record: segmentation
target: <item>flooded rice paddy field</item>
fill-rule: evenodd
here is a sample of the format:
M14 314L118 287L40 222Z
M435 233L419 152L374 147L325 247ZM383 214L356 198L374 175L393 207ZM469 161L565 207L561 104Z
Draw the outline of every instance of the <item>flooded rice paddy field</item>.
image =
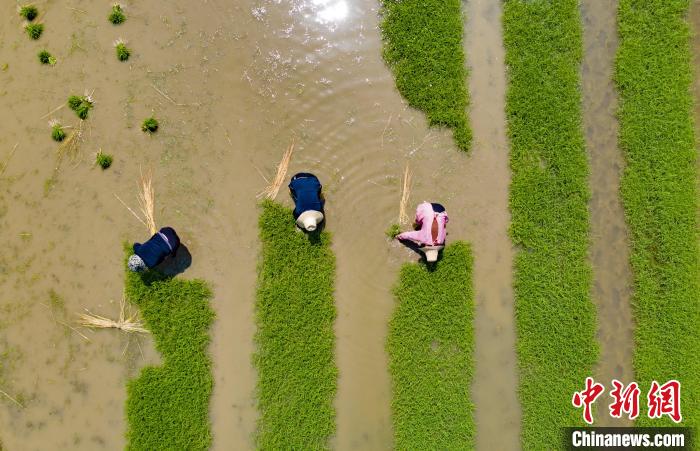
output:
M154 168L158 223L175 227L194 257L185 277L206 279L213 286L217 319L211 331L215 386L211 402L213 449L252 449L256 418L252 364L258 209L256 199L291 140L297 145L288 174L303 170L316 173L325 185L328 225L338 266L336 283L338 384L336 450L392 448L389 377L385 349L387 324L394 303L391 291L401 263L416 260L415 254L386 239L384 232L398 215L401 173L408 162L413 172L412 204L425 200L444 202L451 216L449 239L471 241L475 252L476 328L476 369L473 390L479 438L498 437L500 449L518 449L519 417L512 309L512 249L507 234L509 169L503 107L506 81L500 32L500 5L486 0L468 1L465 47L470 68L471 120L475 138L471 156L456 151L449 132L427 128L424 115L405 106L381 57L378 2L367 0L266 0L126 3L127 22L116 27L107 22L108 3L49 0L37 3L46 29L39 42L27 39L12 2L3 2L0 26L0 161L8 163L0 181L0 225L5 243L0 249L0 389L7 394L0 403L0 433L3 449L119 449L124 447L126 381L145 365L159 363L150 338L128 337L115 331L89 331L75 326L75 314L84 310L116 318L123 287L123 242L146 239L146 231L115 197L135 206L139 168ZM71 96L88 90L95 100L78 156L58 162L47 121L54 117L71 127L78 120L67 107L51 113ZM597 207L595 191L592 209L601 208L596 219L621 239L619 208ZM128 62L116 61L112 41L125 38L133 52ZM113 167L104 172L94 166L94 154L100 149L115 156ZM153 137L140 132L141 121L152 114L161 121L161 128ZM40 66L35 54L45 47L59 60L55 67ZM601 334L602 349L621 338ZM614 148L614 129L606 129L610 140L599 145ZM591 8L585 19L595 22L601 12ZM617 315L616 311L601 309L600 315ZM278 197L291 206L284 189ZM609 83L600 77L591 83Z

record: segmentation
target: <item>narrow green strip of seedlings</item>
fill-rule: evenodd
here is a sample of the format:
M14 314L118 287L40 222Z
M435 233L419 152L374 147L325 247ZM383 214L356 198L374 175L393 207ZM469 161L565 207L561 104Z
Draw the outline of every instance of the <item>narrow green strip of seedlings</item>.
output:
M158 130L159 126L159 125L158 121L153 117L152 117L145 119L142 124L142 131L148 133L154 133Z
M387 348L389 356L393 390L392 407L395 443L394 448L402 450L422 450L435 449L466 450L473 449L475 429L470 389L473 372L473 353L474 345L473 322L472 257L469 245L463 242L457 242L446 247L440 260L431 267L424 263L403 265L395 291L397 303L390 325Z
M682 383L681 410L684 425L700 429L700 253L698 231L697 157L693 125L692 70L689 26L686 21L689 0L620 0L618 18L620 38L615 76L620 95L620 144L627 160L621 184L622 196L631 237L631 262L634 280L633 309L636 326L634 364L637 379L644 397L654 379L661 385L672 378ZM645 426L674 424L668 419L650 419L641 413L636 424Z
M48 123L52 130L52 137L54 141L60 142L64 140L66 136L66 134L61 124L55 119L53 119Z
M583 389L585 378L592 375L599 353L596 337L596 310L591 298L592 273L587 256L589 242L588 187L588 166L583 137L579 70L582 56L582 31L578 0L537 1L525 0L507 0L504 4L504 38L509 78L506 110L511 152L510 159L512 178L510 190L511 237L518 250L514 265L515 308L520 379L519 396L522 408L522 444L524 449L560 449L562 441L561 427L583 425L582 412L574 408L571 401L573 393Z
M38 9L33 5L24 5L26 6L21 6L19 9L19 15L26 20L31 22L32 21L38 16Z
M472 134L467 120L468 92L466 85L467 75L462 41L463 37L463 17L460 0L382 0L384 18L381 27L385 44L384 57L394 73L398 90L407 100L410 106L424 111L431 125L452 127L455 141L460 149L466 151L470 148Z
M51 55L48 51L44 50L42 50L37 55L39 60L42 64L55 65L56 63L56 58Z
M108 17L109 22L115 25L121 24L126 21L126 15L124 14L122 5L117 3L113 5L112 9Z
M125 41L118 39L114 43L116 54L119 61L127 61L131 55L131 51L126 45Z
M96 155L96 164L104 170L109 168L112 165L113 159L112 155L104 153L100 150Z
M129 381L127 387L126 411L128 424L127 439L127 450L208 450L211 443L209 412L209 402L213 384L210 358L208 354L209 331L214 315L209 302L212 295L205 281L168 278L151 272L144 274L133 273L126 270L126 298L139 307L146 326L150 330L162 359L162 365L145 367L137 378Z
M43 32L44 28L43 24L41 24L35 23L37 24L31 23L33 24L28 24L25 26L25 30L27 34L30 38L34 40L38 40L41 36Z
M271 201L264 201L259 222L260 237L262 244L262 258L259 265L256 311L257 332L256 337L257 350L254 359L258 374L257 393L260 416L258 423L257 442L258 449L328 449L328 441L335 431L335 413L333 402L336 391L337 369L334 360L334 332L333 325L336 315L333 295L335 274L335 258L330 248L330 235L325 231L308 235L297 230L291 210Z

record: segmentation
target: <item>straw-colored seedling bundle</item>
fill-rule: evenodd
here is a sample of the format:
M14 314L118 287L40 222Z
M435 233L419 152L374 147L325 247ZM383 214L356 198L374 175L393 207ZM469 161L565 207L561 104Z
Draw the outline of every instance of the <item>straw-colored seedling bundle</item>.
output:
M86 313L80 313L78 322L82 326L92 328L115 328L128 333L150 333L143 326L141 322L138 318L138 313L127 312L126 300L122 297L120 304L120 312L118 320L113 320L90 312L86 309Z
M275 199L282 185L285 181L286 175L295 145L294 140L292 142L284 154L277 168L277 172L273 182L264 189L257 197L264 197L271 200Z
M80 120L78 125L68 136L63 139L61 145L57 148L57 153L59 161L66 156L74 160L78 154L79 149L83 138L83 128L84 120Z
M115 193L115 196L132 214L140 222L146 227L151 234L155 234L158 231L155 220L155 195L152 182L152 173L149 169L145 175L141 172L140 185L141 189L138 195L138 199L141 215L138 214L125 203Z
M399 215L399 221L400 225L406 225L409 221L409 216L407 215L406 208L410 197L411 183L411 172L408 165L406 165L403 178L402 193L400 204Z

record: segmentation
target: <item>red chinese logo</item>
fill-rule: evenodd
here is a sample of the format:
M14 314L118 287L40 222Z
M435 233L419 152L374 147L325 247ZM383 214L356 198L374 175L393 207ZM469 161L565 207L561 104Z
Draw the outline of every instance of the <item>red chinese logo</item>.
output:
M639 414L639 402L640 390L638 384L635 382L630 383L626 388L620 381L613 379L612 383L614 387L614 389L610 391L610 395L615 401L609 405L610 416L614 418L621 418L623 413L627 414L629 419L635 419Z
M681 388L680 382L676 380L670 380L660 386L657 381L653 381L647 396L648 406L648 417L652 419L662 418L665 414L676 423L682 422L682 418L680 406ZM620 381L612 379L613 388L609 393L614 401L608 406L611 418L622 418L625 413L630 420L636 419L640 412L640 387L635 381L626 386ZM572 403L575 408L583 408L583 418L586 423L593 424L592 406L605 389L603 385L594 381L592 377L587 377L585 383L585 389L579 392L575 392L572 398Z
M587 424L593 424L593 419L591 410L591 406L599 396L604 392L604 385L595 382L591 377L586 377L586 387L583 391L574 393L572 400L573 406L577 408L584 407L583 417Z
M676 380L671 380L660 386L656 381L652 382L648 395L648 414L649 418L660 418L664 415L668 415L675 423L679 423L682 419L680 408L680 382Z

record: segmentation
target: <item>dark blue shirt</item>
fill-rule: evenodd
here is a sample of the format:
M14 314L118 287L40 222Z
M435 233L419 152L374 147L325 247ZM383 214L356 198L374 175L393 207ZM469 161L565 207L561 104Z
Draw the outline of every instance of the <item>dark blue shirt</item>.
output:
M322 187L321 183L315 175L308 173L298 173L292 177L289 187L292 197L295 201L294 218L298 218L304 211L313 210L323 212L324 202L321 195Z
M142 259L148 268L153 268L162 262L167 256L175 254L180 244L179 238L173 228L165 227L160 229L159 233L154 234L149 240L142 244L136 242L133 246L134 253ZM165 235L165 239L161 235Z

